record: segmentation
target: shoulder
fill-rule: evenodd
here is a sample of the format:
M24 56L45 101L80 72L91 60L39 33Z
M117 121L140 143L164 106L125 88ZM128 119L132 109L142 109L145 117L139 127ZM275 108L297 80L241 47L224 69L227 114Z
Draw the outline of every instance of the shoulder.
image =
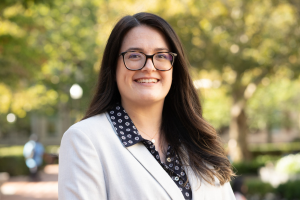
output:
M106 115L106 113L102 113L83 120L76 123L69 128L66 132L66 133L73 130L73 131L76 130L82 132L86 134L97 132L97 133L102 132L104 132L100 130L103 130L107 128L111 128L112 127Z
M101 126L109 125L109 122L106 116L106 113L102 113L88 118L78 122L73 125L68 129L72 129L87 130L94 128L92 127Z
M104 139L108 137L113 137L114 134L108 134L110 133L114 133L112 126L106 115L106 113L102 113L78 122L70 127L64 134L62 139L62 143L65 140L80 140L84 139L85 140L89 140L93 143L96 141L100 142L99 141Z

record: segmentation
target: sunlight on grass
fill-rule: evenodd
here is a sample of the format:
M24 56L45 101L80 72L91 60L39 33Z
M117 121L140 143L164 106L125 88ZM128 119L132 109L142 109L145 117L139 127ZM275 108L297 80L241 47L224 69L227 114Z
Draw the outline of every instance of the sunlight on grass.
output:
M11 156L22 156L23 154L23 146L19 145L20 146L0 146L0 157ZM58 154L59 145L50 145L45 147L45 152L47 153L54 154Z

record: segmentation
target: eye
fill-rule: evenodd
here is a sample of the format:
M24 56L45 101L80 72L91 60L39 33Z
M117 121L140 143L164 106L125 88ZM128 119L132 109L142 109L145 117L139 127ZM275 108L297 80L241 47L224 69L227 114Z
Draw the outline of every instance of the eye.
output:
M157 58L163 59L167 59L167 56L165 54L159 53L161 54L157 54L156 57Z
M137 52L129 52L126 54L126 58L132 60L137 60L142 58L142 54Z
M171 55L168 53L159 53L155 55L155 58L161 60L165 60L172 61L172 55Z

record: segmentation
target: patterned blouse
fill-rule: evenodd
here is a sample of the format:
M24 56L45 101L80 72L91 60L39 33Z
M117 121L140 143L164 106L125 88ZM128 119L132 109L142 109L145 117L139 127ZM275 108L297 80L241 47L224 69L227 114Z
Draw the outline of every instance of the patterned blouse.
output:
M126 148L140 142L142 142L149 151L162 167L169 175L181 191L183 195L186 200L192 200L192 193L190 185L187 181L187 177L183 167L181 165L180 159L175 153L172 146L168 145L166 163L163 163L160 159L159 152L155 149L155 145L149 140L143 138L139 133L137 129L128 115L124 109L120 104L118 104L109 112L110 118L119 137Z

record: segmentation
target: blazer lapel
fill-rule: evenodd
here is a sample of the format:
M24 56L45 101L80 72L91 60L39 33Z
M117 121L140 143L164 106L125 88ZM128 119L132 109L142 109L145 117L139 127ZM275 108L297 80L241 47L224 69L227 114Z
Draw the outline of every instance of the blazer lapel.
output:
M217 178L215 178L215 180L214 185L212 185L207 182L201 177L198 178L189 166L188 166L184 168L186 172L191 186L193 198L193 200L218 200L231 199L231 200L235 199L227 190L227 192L221 187Z
M144 167L157 181L166 191L172 199L173 200L184 200L184 198L181 192L175 183L150 153L144 145L140 143L138 143L134 145L126 148L129 150L129 151L136 159L140 164L144 166Z
M204 184L204 182L195 175L193 171L189 166L185 166L184 168L188 177L189 182L191 186L192 192L192 196L193 200L196 200L205 199L205 190L203 190Z

